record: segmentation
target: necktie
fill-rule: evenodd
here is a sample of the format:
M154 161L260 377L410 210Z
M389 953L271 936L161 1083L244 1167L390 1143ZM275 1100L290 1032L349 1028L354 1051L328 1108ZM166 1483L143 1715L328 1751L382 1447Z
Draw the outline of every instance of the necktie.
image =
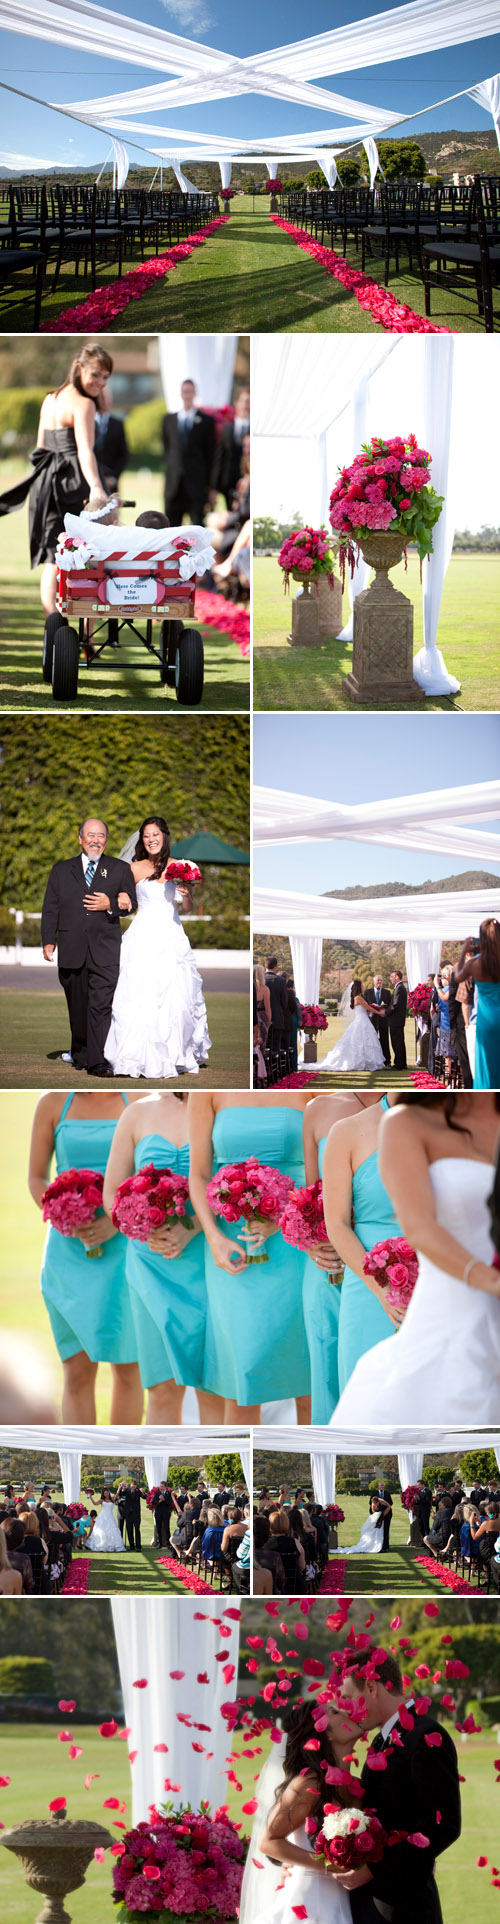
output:
M372 1751L377 1752L383 1749L385 1744L385 1739L381 1730L375 1738L371 1746Z
M87 886L89 889L93 880L97 865L96 861L89 861L85 870L85 880Z

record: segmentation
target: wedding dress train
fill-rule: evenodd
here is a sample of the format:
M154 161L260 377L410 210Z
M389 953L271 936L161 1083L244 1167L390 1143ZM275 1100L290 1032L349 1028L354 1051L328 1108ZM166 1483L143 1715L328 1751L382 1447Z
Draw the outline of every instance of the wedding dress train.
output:
M116 1076L168 1079L183 1073L198 1073L200 1064L207 1061L210 1044L202 983L189 942L177 910L175 884L141 879L137 885L138 911L122 941L119 977L113 1001L111 1025L105 1045L105 1057Z
M359 1540L356 1545L343 1548L338 1553L341 1557L345 1557L356 1554L372 1554L381 1552L383 1545L383 1526L380 1522L380 1513L370 1515L363 1526Z
M380 1041L370 1018L362 1007L357 1006L342 1035L329 1054L315 1065L308 1065L319 1072L332 1071L342 1072L351 1070L370 1071L384 1068L385 1061Z
M112 1502L106 1501L102 1505L100 1514L95 1523L91 1534L87 1541L87 1546L90 1551L113 1552L124 1552L124 1545L122 1537L114 1515Z

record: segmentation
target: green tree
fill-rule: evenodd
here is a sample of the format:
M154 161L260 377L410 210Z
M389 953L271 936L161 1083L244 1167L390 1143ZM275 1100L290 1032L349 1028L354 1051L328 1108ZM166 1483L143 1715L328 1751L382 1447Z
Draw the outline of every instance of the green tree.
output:
M340 181L342 185L349 186L354 185L359 181L361 173L361 168L359 160L354 156L346 153L344 156L338 156L337 161L337 167Z
M321 169L314 169L307 173L305 177L306 185L312 190L326 190L328 185L326 178Z
M496 1623L476 1623L457 1627L456 1622L444 1624L440 1617L437 1628L419 1628L418 1662L429 1665L431 1673L440 1670L439 1694L450 1691L456 1703L459 1721L463 1720L467 1702L474 1694L480 1699L483 1694L489 1697L497 1693L500 1683L500 1640ZM446 1659L459 1659L467 1668L468 1674L463 1678L445 1679ZM443 1636L452 1634L452 1645L443 1648Z
M29 1697L54 1694L54 1677L53 1666L48 1658L33 1656L10 1656L0 1658L0 1693L6 1696Z
M448 1465L434 1463L424 1468L422 1479L431 1490L441 1483L448 1487L455 1481L456 1471Z
M500 1474L494 1450L483 1449L475 1451L466 1451L460 1455L460 1469L462 1477L465 1481L472 1484L477 1481L481 1485L487 1483L492 1479L498 1479Z
M410 139L396 139L378 142L379 159L388 182L399 179L424 179L427 169L425 157L417 142Z
M230 1485L242 1481L242 1467L239 1453L218 1454L204 1457L204 1464L207 1479L211 1482L218 1482L219 1480L225 1484Z

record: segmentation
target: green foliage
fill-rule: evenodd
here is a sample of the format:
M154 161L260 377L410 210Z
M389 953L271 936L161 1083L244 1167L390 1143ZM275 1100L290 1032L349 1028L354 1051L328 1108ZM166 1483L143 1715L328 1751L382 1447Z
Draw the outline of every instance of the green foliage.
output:
M385 1486L387 1495L392 1497L399 1494L399 1485L384 1477ZM378 1494L378 1487L380 1479L374 1479L368 1486L369 1495Z
M450 1487L455 1480L456 1475L456 1471L445 1464L433 1464L425 1467L422 1474L422 1479L428 1488L432 1489L436 1488L442 1482L446 1487Z
M166 412L164 397L156 397L131 409L126 418L126 430L130 461L132 467L148 466L153 467L161 464L163 454L161 424Z
M75 1614L72 1598L57 1598L57 1636L53 1609L47 1606L47 1600L32 1597L29 1609L20 1609L18 1599L3 1598L0 1616L0 1662L7 1657L17 1658L36 1652L38 1656L48 1658L53 1670L56 1695L77 1698L78 1710L85 1704L93 1707L96 1724L121 1708L121 1695L115 1642L109 1600L100 1599L98 1611L93 1601L81 1597Z
M477 1610L473 1611L475 1622L458 1627L455 1621L445 1624L440 1617L435 1628L419 1627L419 1661L430 1665L431 1671L441 1670L440 1689L450 1689L456 1702L459 1717L462 1722L466 1704L472 1692L485 1687L487 1695L496 1694L500 1685L500 1642L497 1626L494 1620L485 1624L477 1622ZM468 1668L469 1675L462 1679L453 1678L449 1685L445 1678L444 1655L462 1661ZM454 1644L443 1652L442 1637L451 1632Z
M388 182L400 179L424 180L427 170L425 157L417 141L409 139L378 141L379 157Z
M184 1484L187 1490L196 1490L198 1485L201 1465L185 1465L176 1463L175 1467L171 1466L171 1472L169 1478L169 1482L178 1488Z
M36 443L41 405L45 397L46 387L10 387L0 391L0 446L4 454L8 452L24 452Z
M10 1656L0 1658L0 1695L22 1697L45 1695L49 1696L54 1693L54 1676L53 1665L48 1658L32 1656Z
M283 180L283 188L285 193L298 193L303 192L305 185L304 177L294 177ZM322 176L325 187L326 182Z
M462 1477L465 1482L473 1484L477 1482L481 1485L487 1484L492 1480L496 1481L500 1479L500 1475L494 1450L484 1449L473 1451L466 1451L460 1455L460 1468Z
M360 178L361 172L360 161L354 156L347 154L337 157L337 168L340 181L342 186L349 186L357 184Z
M467 1707L467 1715L473 1709L475 1722L479 1722L488 1727L500 1725L500 1694L496 1694L484 1696L480 1699L474 1700Z
M312 190L326 190L328 185L326 178L321 169L313 169L305 175L305 179L306 185Z
M218 1454L204 1457L204 1465L207 1478L210 1482L221 1480L226 1485L231 1485L242 1480L242 1467L239 1453Z

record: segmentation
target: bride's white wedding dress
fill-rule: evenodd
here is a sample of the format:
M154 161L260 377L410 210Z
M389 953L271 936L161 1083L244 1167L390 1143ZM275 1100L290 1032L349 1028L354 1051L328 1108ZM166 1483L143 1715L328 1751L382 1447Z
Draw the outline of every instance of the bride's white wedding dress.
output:
M340 1549L338 1554L342 1557L358 1554L372 1554L380 1552L383 1546L383 1524L378 1527L380 1520L379 1516L373 1514L367 1519L362 1529L360 1539L356 1545Z
M111 1552L124 1552L124 1545L121 1534L114 1516L113 1506L111 1502L105 1501L102 1505L100 1514L87 1541L87 1548L92 1551Z
M372 1425L470 1425L498 1423L500 1408L500 1300L440 1270L424 1256L419 1255L419 1276L405 1319L397 1334L372 1348L359 1360L339 1401L329 1427L364 1431ZM429 1166L438 1222L473 1256L490 1265L494 1254L488 1206L494 1175L493 1166L471 1158L441 1157Z
M296 1908L303 1906L307 1914L308 1924L352 1924L352 1914L349 1894L332 1879L299 1865L292 1868L281 1865L277 1867L281 1873L280 1882L284 1884L256 1916L255 1924L297 1924ZM303 1828L292 1834L289 1842L313 1855L309 1838ZM242 1924L246 1924L245 1912L242 1911ZM258 1850L256 1856L262 1861L261 1854Z
M384 1067L384 1056L378 1036L370 1018L361 1006L357 1006L340 1039L329 1053L315 1065L309 1065L309 1068L315 1068L317 1072L358 1070L363 1071L376 1070Z
M160 882L142 879L137 884L138 911L122 942L119 977L113 1001L111 1025L105 1045L105 1056L116 1076L168 1079L184 1072L198 1073L200 1063L207 1060L210 1044L202 983L189 942L177 910L175 885L171 882Z

